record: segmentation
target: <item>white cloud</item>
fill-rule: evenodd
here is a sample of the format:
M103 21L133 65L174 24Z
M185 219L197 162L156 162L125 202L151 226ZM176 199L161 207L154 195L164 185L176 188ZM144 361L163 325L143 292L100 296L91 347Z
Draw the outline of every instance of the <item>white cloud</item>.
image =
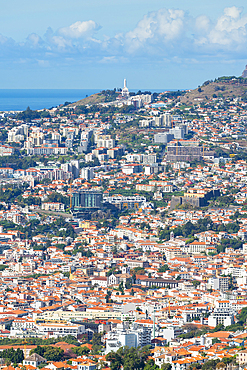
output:
M0 44L3 44L7 42L8 40L8 38L0 34Z
M53 36L51 40L52 40L52 43L60 49L64 49L65 48L70 47L72 46L71 42L60 36Z
M195 21L195 25L197 33L198 32L206 32L210 29L211 23L210 19L206 15L202 15L198 17L197 17Z
M127 45L129 52L133 52L139 48L144 47L146 43L155 44L160 42L164 43L168 43L178 39L182 34L184 30L185 22L185 14L183 10L163 9L156 12L152 12L144 16L142 20L139 22L134 30L127 33L124 41Z
M91 37L96 31L100 29L100 26L95 23L94 21L90 20L88 21L78 21L74 23L68 27L60 28L58 31L58 33L67 38L75 39Z
M133 56L137 55L163 57L171 57L175 56L186 57L190 54L193 58L207 55L211 58L215 53L219 52L223 55L228 56L231 51L239 52L242 56L246 54L247 34L247 15L242 13L244 9L233 6L224 9L223 14L214 21L204 14L194 18L182 10L178 9L163 9L147 14L140 20L135 28L124 35L119 34L114 37L115 45L120 52L124 52ZM114 43L111 39L103 43L105 49L106 43L112 49L112 53L116 53L113 47Z
M49 61L45 60L37 60L38 65L41 67L45 67L45 68L50 66L50 65Z
M105 64L112 63L117 63L118 61L116 57L114 56L110 56L108 57L103 57L102 61L101 59L100 62L101 63L107 63Z
M217 49L222 52L237 51L242 51L246 50L247 36L247 14L242 15L243 8L231 7L225 8L223 14L214 22L205 20L206 26L204 31L199 34L199 31L195 36L195 45L203 45L203 46L207 52L207 48L212 48ZM203 24L202 18L197 20L196 24Z
M208 36L209 42L213 44L228 45L235 44L235 46L239 46L242 44L246 43L246 37L247 33L246 31L247 21L247 17L245 14L242 18L241 15L242 9L241 9L234 6L230 8L225 8L224 13L217 21L214 28L211 31Z
M95 36L100 27L92 20L76 22L67 27L63 27L55 31L49 28L43 37L33 33L28 36L24 42L16 42L10 38L0 35L0 50L6 59L15 60L23 58L38 60L40 65L45 62L55 60L60 63L73 56L74 63L79 63L93 60L99 63L111 64L118 63L142 63L167 60L176 62L189 59L194 62L207 60L208 62L214 58L231 59L233 54L237 58L246 58L247 32L247 15L243 13L243 9L234 6L225 9L219 17L214 21L204 14L194 18L181 9L161 9L144 15L134 28L125 33L118 33L113 38L104 34L101 38Z
M119 62L123 63L127 63L129 62L128 58L123 57L109 56L108 57L104 57L98 62L101 63L106 64L119 63Z
M34 33L30 34L27 38L27 44L31 47L37 48L43 45L44 43L44 42L40 36Z

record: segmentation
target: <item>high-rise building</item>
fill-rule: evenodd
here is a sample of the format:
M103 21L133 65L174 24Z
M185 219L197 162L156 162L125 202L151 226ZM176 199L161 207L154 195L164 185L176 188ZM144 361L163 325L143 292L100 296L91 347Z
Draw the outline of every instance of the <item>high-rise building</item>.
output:
M92 167L85 167L81 169L80 173L80 177L86 179L88 181L89 181L94 178L94 168Z
M67 163L61 164L61 169L66 172L70 172L72 173L74 178L78 178L79 177L79 173L80 169L79 162L78 160L71 160L71 161Z
M174 139L174 135L170 133L164 132L160 133L158 133L154 135L154 142L157 143L167 144L168 143Z
M167 113L166 112L163 116L163 125L167 127L171 127L172 118L171 114Z
M173 137L176 139L184 139L184 135L185 133L183 128L178 126L175 126L175 127L169 130L169 133L175 136Z
M192 146L194 147L182 146L179 142L167 145L167 160L170 161L184 161L201 160L203 155L203 148L201 147Z
M102 207L102 192L97 191L93 190L81 190L73 193L72 200L72 209L75 211L87 211L99 209Z

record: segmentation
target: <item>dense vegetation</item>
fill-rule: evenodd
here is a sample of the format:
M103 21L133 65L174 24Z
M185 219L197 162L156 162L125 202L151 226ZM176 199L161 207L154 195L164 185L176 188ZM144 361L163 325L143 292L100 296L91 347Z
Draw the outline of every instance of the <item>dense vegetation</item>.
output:
M205 218L203 219L199 219L197 223L193 223L189 221L185 224L183 226L179 226L172 230L175 236L182 236L186 238L193 238L195 234L207 231L207 230L211 230L219 232L224 231L230 233L237 233L240 228L236 221L228 224L223 225L223 224L218 225L213 223L213 221L209 218ZM223 251L229 244L235 249L239 249L243 243L235 239L231 239L227 240L223 239L221 242L221 246L219 251ZM168 226L164 229L160 230L159 236L161 240L169 240L171 231L171 230Z
M25 338L25 340L26 344L35 345L45 345L54 344L61 341L65 342L69 344L73 344L78 346L79 344L77 340L74 336L70 335L69 335L65 337L53 338L46 339L38 338ZM23 343L23 338L18 339L16 338L1 338L0 341L0 345L22 345Z
M15 350L12 348L8 348L10 349L3 350L1 353L1 357L5 359L7 363L10 362L16 365L20 363L24 360L24 356L23 351L18 348L19 349Z
M19 112L16 116L16 117L18 120L22 120L26 122L30 122L34 119L40 119L50 117L50 113L46 111L45 110L40 112L41 111L31 110L29 106L28 106L25 111Z
M64 350L58 347L46 346L42 346L42 348L39 344L35 349L31 350L30 354L35 353L43 357L48 361L61 361L63 358L64 354Z
M22 186L14 188L15 187L8 187L8 189L5 185L5 187L0 187L0 200L1 202L12 203L14 199L15 199L23 193L24 189Z
M56 202L65 204L65 205L67 208L70 204L70 197L68 196L63 196L62 194L55 192L54 192L48 196L46 201L49 202Z
M74 230L71 224L67 222L62 218L58 218L57 220L51 223L47 222L42 223L37 219L30 220L25 227L12 223L14 222L4 221L6 220L0 221L0 225L7 229L11 228L12 229L17 229L24 234L25 237L31 238L39 234L43 234L49 233L55 235L59 237L70 237L74 238L75 234ZM42 247L45 250L51 243L48 239L47 246L45 243ZM39 245L38 249L41 248Z
M29 224L24 228L22 229L24 233L30 235L30 237L33 236L40 234L44 234L49 233L53 234L59 237L71 237L73 238L75 234L74 230L70 223L65 222L63 218L58 218L57 220L51 223L45 223L41 224L39 220L31 220Z
M1 156L0 159L0 167L9 167L15 169L13 170L21 169L25 170L31 167L35 167L37 165L35 161L32 157L20 157L20 155L18 154L13 154L15 155L7 156Z
M147 370L147 360L150 353L149 347L145 346L147 347L139 348L130 347L132 348L124 347L122 347L117 350L117 352L110 352L106 357L107 361L110 361L111 365L110 366L111 370L120 370L123 366L123 368L128 370L143 369Z

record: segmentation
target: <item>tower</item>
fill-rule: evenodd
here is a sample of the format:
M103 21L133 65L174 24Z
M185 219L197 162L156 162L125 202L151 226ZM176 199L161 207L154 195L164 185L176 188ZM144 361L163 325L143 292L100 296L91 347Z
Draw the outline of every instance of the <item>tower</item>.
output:
M124 79L124 86L122 90L122 97L124 98L128 98L129 96L129 91L128 91L126 79Z

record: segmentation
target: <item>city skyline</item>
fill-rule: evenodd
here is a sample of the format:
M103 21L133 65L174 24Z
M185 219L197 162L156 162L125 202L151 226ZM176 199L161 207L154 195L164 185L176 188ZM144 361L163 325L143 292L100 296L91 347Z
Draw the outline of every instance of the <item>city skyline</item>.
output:
M122 4L109 0L102 2L95 0L91 2L73 0L69 3L55 0L51 3L46 0L39 4L27 0L19 4L16 0L10 4L4 4L0 29L0 38L1 66L0 73L1 83L0 88L115 88L122 87L123 79L127 79L129 89L178 89L195 88L206 80L225 75L240 76L247 62L246 50L247 36L247 13L243 0L214 3L210 0L207 4L197 4L193 1L183 2L179 0L174 2L157 0L151 3L147 1L127 0Z

